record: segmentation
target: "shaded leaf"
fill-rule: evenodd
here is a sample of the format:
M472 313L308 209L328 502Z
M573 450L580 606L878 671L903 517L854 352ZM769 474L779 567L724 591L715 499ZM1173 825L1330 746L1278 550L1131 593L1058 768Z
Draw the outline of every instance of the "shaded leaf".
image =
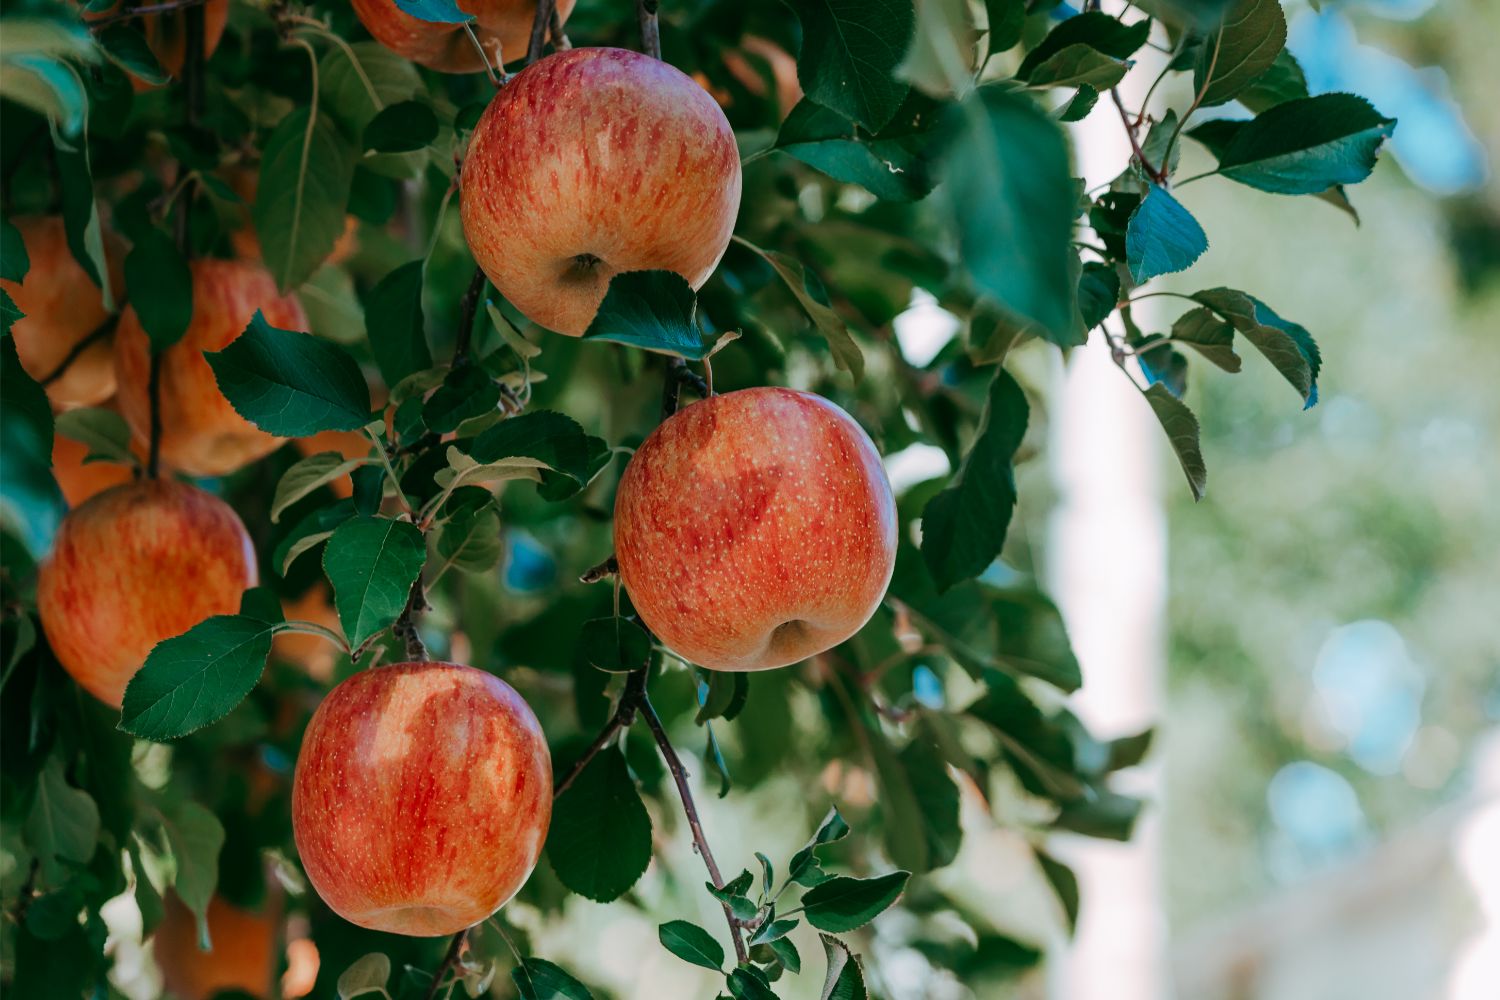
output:
M578 641L579 650L590 665L607 672L626 673L645 666L651 651L651 636L635 621L620 617L608 617L589 620L583 624Z
M334 591L334 601L345 636L351 648L357 650L369 639L392 625L405 607L412 586L418 578L426 559L426 548L421 531L412 523L370 516L357 516L346 521L333 532L323 555L324 570Z
M56 755L49 757L38 775L33 799L23 827L26 842L41 864L48 883L59 884L66 881L71 869L85 866L93 857L100 830L100 814L94 799L86 792L69 784L66 778L63 761Z
M316 107L300 107L281 120L269 138L263 151L256 198L251 210L263 260L283 293L297 287L309 278L329 255L345 228L345 214L358 153L327 115L318 115Z
M1233 346L1234 327L1205 306L1200 306L1180 316L1174 323L1171 333L1172 339L1191 347L1211 362L1226 371L1233 373L1241 370L1242 363Z
M864 371L864 357L843 320L828 304L813 293L809 286L809 278L816 279L799 261L782 253L762 249L736 237L736 241L765 259L790 290L820 333L827 341L836 364L853 376L856 382L862 380Z
M1228 7L1219 26L1203 43L1194 66L1193 77L1194 92L1200 94L1200 106L1208 107L1224 103L1236 97L1274 64L1286 43L1287 27L1280 0L1235 0Z
M797 59L799 81L808 97L873 131L887 123L907 96L909 87L894 74L905 56L915 34L915 12L912 0L787 0L802 25L802 43Z
M218 818L206 808L192 801L184 800L164 812L164 827L175 864L176 872L173 885L175 892L196 918L200 950L208 950L212 947L206 915L209 903L218 885L219 856L226 839L225 831Z
M865 879L837 876L806 891L802 899L806 920L816 928L832 933L842 933L861 928L894 903L903 891L910 877L910 872L896 871L886 875Z
M827 934L820 934L819 938L823 945L827 962L824 985L820 994L820 1000L867 1000L868 996L859 960L842 941Z
M420 101L404 101L389 105L379 112L364 128L362 144L365 151L392 153L409 152L425 148L437 137L439 130L438 120L430 105Z
M621 896L635 884L651 860L651 821L628 770L624 756L615 746L601 751L555 803L545 851L559 880L572 891L598 902L609 902Z
M339 976L336 985L336 990L339 1000L348 1000L372 993L384 993L391 974L391 963L389 957L382 953L376 952L365 955L350 965Z
M1164 386L1158 383L1150 386L1145 392L1146 399L1166 432L1170 443L1181 465L1195 500L1202 498L1206 489L1207 474L1199 441L1199 424L1193 413Z
M1126 236L1127 260L1133 280L1140 285L1158 275L1181 271L1191 266L1208 247L1207 235L1190 213L1162 187L1154 184L1129 219Z
M511 977L522 1000L593 1000L593 995L585 986L560 967L548 961L537 958L528 958L511 970Z
M386 385L394 386L411 374L431 368L433 363L425 332L422 304L424 261L415 260L394 269L378 282L368 295L365 306L365 326L371 352Z
M704 929L685 920L675 920L659 926L659 938L663 946L678 957L689 963L720 972L725 956L724 948Z
M696 295L686 279L671 270L623 272L614 276L595 316L583 334L583 339L608 341L692 360L701 360L713 352L715 339L705 334L698 325Z
M1220 158L1219 173L1241 183L1277 194L1318 194L1336 185L1359 183L1370 174L1381 146L1393 131L1397 121L1382 116L1367 100L1350 94L1334 93L1293 100L1271 107L1238 130Z
M223 718L246 697L258 681L271 651L274 623L242 615L212 616L179 636L163 640L152 649L141 669L130 679L125 692L119 728L135 736L160 742L176 739Z

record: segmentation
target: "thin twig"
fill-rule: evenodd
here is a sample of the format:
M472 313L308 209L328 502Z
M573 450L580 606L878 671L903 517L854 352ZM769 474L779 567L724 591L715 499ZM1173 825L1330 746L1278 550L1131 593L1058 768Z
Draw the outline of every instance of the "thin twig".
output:
M658 60L662 59L659 25L657 15L659 7L659 0L637 0L637 11L643 52Z
M424 1000L434 1000L445 978L458 962L461 953L466 942L469 929L465 928L455 935L449 945L442 962L434 974L433 979L424 995Z
M695 848L703 860L715 889L723 889L724 882L703 830L692 793L687 781L687 773L661 722L643 689L639 710L651 732L674 780L693 836ZM727 903L720 901L727 921L738 962L743 965L749 958L740 933L740 926Z
M592 584L617 574L619 569L616 557L612 555L605 560L585 571L579 578L579 582L585 584Z
M592 760L615 739L618 733L632 724L645 693L646 668L631 672L627 677L626 686L614 713L596 738L554 786L554 800L562 795L574 782Z
M1125 108L1116 88L1110 88L1110 95L1117 109L1130 141L1134 157L1140 164L1145 172L1158 184L1165 184L1167 179L1164 171L1153 167L1145 155L1139 143L1136 133L1136 126L1132 122Z
M482 268L476 267L468 288L461 301L461 320L451 367L457 369L468 363L473 328L486 283L486 275Z
M159 3L126 8L120 12L88 22L89 29L96 33L117 23L148 15L180 11L204 5L209 0L166 0Z

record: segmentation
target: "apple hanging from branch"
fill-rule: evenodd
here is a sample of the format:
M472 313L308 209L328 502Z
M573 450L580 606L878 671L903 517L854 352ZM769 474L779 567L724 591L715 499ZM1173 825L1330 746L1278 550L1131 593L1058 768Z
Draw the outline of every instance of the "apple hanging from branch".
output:
M459 0L457 7L475 18L469 24L486 55L482 56L467 36L463 24L426 21L406 13L392 0L351 0L354 11L372 37L397 54L432 69L447 73L474 73L485 69L486 58L497 67L503 61L514 61L526 53L537 5L535 0ZM554 7L559 19L564 22L574 6L574 0L558 0Z
M564 334L582 335L597 311L613 275L636 270L674 270L697 289L707 280L728 246L741 198L740 162L733 131L715 100L687 75L667 64L637 52L610 48L582 48L555 53L522 70L499 91L475 128L461 174L461 205L464 234L478 264L503 296L535 323Z
M538 720L521 696L501 679L476 668L441 662L413 662L367 669L338 685L323 700L306 729L294 774L292 812L295 842L309 880L326 903L345 920L370 929L423 937L453 934L489 917L521 888L539 858L552 813L552 774L549 750Z
M684 659L713 670L750 671L788 665L833 647L858 631L879 606L893 571L896 547L896 512L891 488L873 442L846 412L817 395L781 388L754 388L712 397L687 407L660 425L637 450L621 478L615 505L614 537L620 576L643 623Z

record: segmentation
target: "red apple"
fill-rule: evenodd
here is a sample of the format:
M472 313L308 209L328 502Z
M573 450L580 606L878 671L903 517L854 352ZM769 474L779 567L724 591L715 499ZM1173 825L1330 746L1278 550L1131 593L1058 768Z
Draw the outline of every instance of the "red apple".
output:
M734 671L762 670L793 663L828 649L854 634L869 620L883 598L893 570L896 547L896 516L892 491L873 443L849 414L819 396L781 388L755 388L717 396L689 406L661 424L638 449L621 477L615 505L614 540L621 578L643 623L677 654L702 667Z
M282 442L242 418L220 391L203 352L221 350L242 333L258 308L272 326L295 330L307 330L306 316L294 296L280 296L270 273L257 263L201 258L191 263L194 302L192 322L183 338L163 354L161 375L162 459L172 467L194 476L222 476L270 453ZM115 366L119 378L119 407L139 440L147 440L150 426L149 380L150 364L149 340L133 308L125 308L115 338Z
M164 990L177 1000L208 1000L222 991L239 990L259 998L272 997L276 962L275 953L280 930L280 894L266 904L265 912L253 912L233 906L218 896L211 897L206 915L213 949L205 952L199 948L195 916L173 891L165 894L162 920L155 931L153 953L162 974Z
M355 13L373 37L395 53L432 69L449 73L470 73L484 70L485 63L460 24L427 22L405 13L391 0L352 0ZM521 59L526 53L536 9L535 0L458 0L458 8L475 16L471 25L492 64ZM565 21L576 0L558 0L556 7L560 19Z
M554 54L524 69L500 89L476 127L462 169L461 203L464 232L474 257L502 295L538 325L570 335L581 335L594 317L612 276L623 271L663 269L677 272L696 288L708 279L729 243L741 197L740 163L732 129L715 100L692 79L666 63L632 51L607 48L580 48Z
M365 928L420 937L448 935L488 918L520 889L536 864L547 833L552 804L552 774L548 746L537 719L519 694L499 678L471 667L435 662L398 664L361 671L331 690L306 728L295 771L292 796L293 835L308 878L323 900L343 918Z
M63 519L51 551L39 570L37 600L44 632L58 661L79 684L102 701L119 708L127 684L157 642L180 634L212 615L236 613L244 591L258 582L254 548L241 520L225 502L193 486L170 480L142 480L106 490L84 502Z
M0 280L0 284L26 316L15 323L11 331L21 365L38 382L50 376L77 345L100 327L109 315L104 306L101 292L76 260L68 245L62 216L20 217L13 220L23 239L31 263L22 283ZM90 344L45 391L54 407L63 408L98 405L114 393L116 382L109 339L101 339ZM118 238L106 228L104 240L112 287L117 297L123 289L123 249Z

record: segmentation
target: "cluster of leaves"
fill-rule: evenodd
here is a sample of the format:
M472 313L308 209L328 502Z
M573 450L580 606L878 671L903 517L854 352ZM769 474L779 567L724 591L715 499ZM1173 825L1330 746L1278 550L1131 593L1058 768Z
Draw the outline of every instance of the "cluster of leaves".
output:
M57 4L5 8L5 213L60 212L78 263L104 287L103 218L132 242L125 287L158 351L179 340L192 312L185 255L233 255L235 235L253 228L267 269L308 308L311 331L279 330L260 317L210 362L221 389L243 416L274 436L362 433L365 454L280 452L215 484L251 525L266 582L240 608L156 646L116 717L78 692L57 665L34 621L34 567L62 510L48 467L53 433L73 435L105 461L130 456L124 424L104 410L54 416L5 339L3 730L4 899L23 901L4 931L6 976L21 995L79 994L104 983L102 903L131 890L151 931L169 885L202 920L212 895L255 907L286 884L324 958L319 990L421 994L442 957L433 942L382 939L342 923L301 886L291 842L286 792L301 730L324 688L275 651L278 634L309 630L338 644L337 676L402 655L403 631L425 604L420 633L433 650L506 675L537 709L559 763L577 760L632 673L646 670L659 713L718 776L720 794L753 795L775 773L821 788L829 762L874 784L875 797L854 807L856 779L834 788L860 833L833 811L776 880L771 856L711 891L749 941L750 961L730 967L716 934L679 919L660 924L661 943L680 958L720 973L735 1000L767 998L802 961L789 936L801 920L819 932L829 965L823 998L863 998L880 969L854 961L852 936L892 904L912 914L906 943L975 990L1039 961L1038 941L1016 941L922 876L959 857L964 789L1026 838L1067 922L1077 917L1077 880L1046 848L1052 830L1126 839L1142 804L1112 788L1113 774L1142 760L1150 735L1097 741L1064 706L1083 680L1058 611L1033 580L1034 554L1008 530L1017 502L1016 464L1036 434L1035 401L1005 364L1020 350L1070 349L1101 336L1161 422L1197 497L1207 484L1182 347L1233 373L1245 340L1312 406L1321 360L1310 334L1253 295L1225 287L1196 291L1166 333L1143 332L1130 308L1147 281L1191 267L1208 237L1179 198L1178 162L1189 139L1215 159L1211 175L1277 195L1312 195L1351 212L1344 187L1364 179L1393 124L1355 95L1309 95L1276 0L1142 4L1118 15L1049 2L788 1L795 18L743 4L663 5L662 54L719 96L745 150L745 197L734 244L702 290L660 271L617 276L588 334L577 341L540 332L470 274L450 202L465 140L492 90L488 79L427 73L366 39L346 4L234 8L229 33L206 67L205 107L188 115L182 86L133 93L128 77L167 79L132 22L93 31ZM663 357L712 364L717 389L790 382L829 396L856 416L887 455L921 442L942 448L954 471L899 496L900 552L887 606L856 636L813 664L750 677L703 672L654 647L623 596L575 580L610 551L608 513L622 457L659 419ZM630 906L659 837L680 822L669 777L645 735L630 730L588 763L557 801L544 866L519 899L551 916L574 895ZM512 983L523 997L589 997L580 979L530 952L505 913L475 931L455 975L477 996L513 953ZM1137 151L1109 185L1090 193L1075 179L1065 123L1115 112ZM1114 92L1150 40L1171 50L1161 76L1191 79L1193 100L1178 110L1127 109ZM902 356L893 323L920 292L958 318L962 333L921 366ZM583 0L567 24L575 44L635 44L636 14L628 3ZM326 579L338 629L282 614ZM5 226L4 278L25 275L24 249ZM793 58L803 97L784 108L777 79ZM169 219L194 199L185 245L167 236ZM419 17L452 18L451 4L402 4ZM857 872L899 869L865 877L824 873L820 853ZM360 250L342 261L333 250L353 224ZM955 913L974 930L961 944L944 931ZM7 333L19 310L0 300Z

